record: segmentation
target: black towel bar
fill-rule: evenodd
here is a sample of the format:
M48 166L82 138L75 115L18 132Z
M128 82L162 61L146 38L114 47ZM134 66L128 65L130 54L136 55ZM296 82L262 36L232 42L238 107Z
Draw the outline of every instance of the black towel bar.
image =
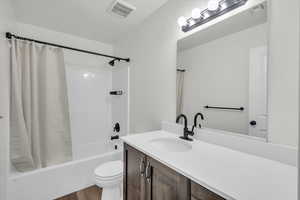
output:
M243 111L244 109L244 107L234 108L236 107L222 107L214 106L210 106L206 105L208 106L204 106L204 108L211 109L215 109L230 110L236 110Z

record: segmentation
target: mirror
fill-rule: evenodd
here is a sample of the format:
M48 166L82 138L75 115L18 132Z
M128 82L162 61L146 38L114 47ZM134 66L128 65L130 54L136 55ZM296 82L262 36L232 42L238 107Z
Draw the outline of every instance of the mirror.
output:
M203 128L217 129L219 130L264 138L267 138L267 120L268 116L267 105L267 78L268 71L267 54L268 50L267 15L267 4L263 3L219 22L178 41L177 60L177 116L182 113L188 117L189 125L193 125L193 120L196 113L201 112L204 116L204 120L200 122Z

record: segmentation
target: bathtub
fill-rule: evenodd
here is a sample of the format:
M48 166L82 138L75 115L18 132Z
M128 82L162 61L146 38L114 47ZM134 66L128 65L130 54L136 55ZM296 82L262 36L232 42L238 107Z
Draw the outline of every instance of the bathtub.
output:
M10 176L8 183L8 200L51 200L71 193L93 185L95 184L93 172L96 167L102 163L113 160L117 160L122 158L122 151L113 151L101 155L73 161L62 164L49 167L29 172L23 173L15 173Z

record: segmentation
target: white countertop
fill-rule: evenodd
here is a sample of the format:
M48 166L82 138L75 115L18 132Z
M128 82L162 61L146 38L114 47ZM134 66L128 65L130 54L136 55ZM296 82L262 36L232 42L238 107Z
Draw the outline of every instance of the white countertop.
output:
M164 131L150 132L122 137L122 140L133 147L157 160L176 171L228 200L297 200L297 168L293 166L288 165L275 161L233 150L197 140L191 141L192 149L185 152L171 152L163 151L153 148L148 142L154 139L171 137L178 138L177 135Z

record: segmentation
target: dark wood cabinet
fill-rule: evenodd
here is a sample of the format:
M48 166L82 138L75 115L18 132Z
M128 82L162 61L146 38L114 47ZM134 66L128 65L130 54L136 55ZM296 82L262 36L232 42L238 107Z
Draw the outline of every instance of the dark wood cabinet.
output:
M123 184L124 189L123 193L124 197L125 200L144 200L145 198L145 189L146 189L145 185L146 181L144 177L146 161L146 156L140 152L133 148L125 144L124 147L124 186Z
M146 177L147 187L146 192L147 190L147 200L190 200L190 183L189 179L182 175L169 168L157 161L149 157L147 159Z
M225 199L221 197L202 186L192 181L191 182L191 194L192 200L225 200Z
M226 200L203 187L189 180L189 179L173 170L154 159L144 154L132 147L124 143L124 200L194 200Z

